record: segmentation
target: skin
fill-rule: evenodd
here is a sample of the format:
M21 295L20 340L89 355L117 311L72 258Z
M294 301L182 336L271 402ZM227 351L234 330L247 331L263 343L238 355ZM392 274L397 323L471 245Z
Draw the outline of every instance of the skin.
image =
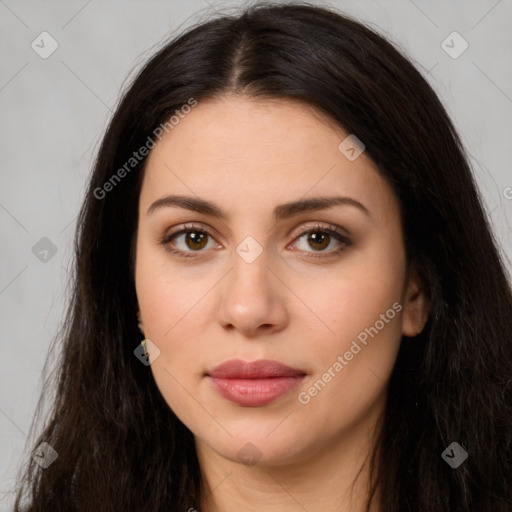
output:
M301 103L287 100L259 101L239 96L229 96L201 102L162 139L150 153L140 195L135 277L141 330L161 351L150 367L158 387L169 406L194 435L205 486L200 508L204 511L362 511L368 483L368 460L385 406L388 382L402 337L420 333L428 315L425 296L414 272L406 273L405 252L397 198L365 153L351 162L337 148L348 133L326 116ZM247 360L272 359L307 372L301 386L265 406L245 407L229 402L215 391L204 374L219 363L235 358ZM351 346L361 332L371 326L397 302L403 307L360 351L306 405L299 402L298 395L312 387ZM340 205L275 221L271 212L278 205L308 197L344 195L363 203L370 215L351 205ZM227 212L225 220L177 207L163 207L146 214L153 201L170 194L198 196L214 203ZM157 241L161 236L192 222L210 235L200 245L182 234L166 245L192 253L193 258L178 258ZM333 237L316 246L304 233L331 224L352 241L339 255L327 256L344 245ZM249 264L235 250L248 235L254 238L264 252ZM244 463L239 452L248 442L255 446L255 463Z

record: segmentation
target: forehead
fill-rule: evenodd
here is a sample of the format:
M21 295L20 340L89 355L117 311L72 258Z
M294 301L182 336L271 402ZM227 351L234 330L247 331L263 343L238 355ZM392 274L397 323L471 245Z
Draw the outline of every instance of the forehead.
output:
M377 207L386 207L392 199L391 191L373 163L364 153L352 162L339 150L339 145L349 134L328 116L304 103L287 100L255 100L239 97L225 97L199 103L173 127L156 145L148 157L140 200L143 207L166 193L178 193L203 197L222 204L244 207L255 201L261 204L284 202L306 196L330 195L334 192L352 196L363 203L367 202Z
M343 130L325 115L312 107L300 102L288 100L256 100L235 96L230 96L217 99L200 102L179 120L175 117L176 124L163 138L152 153L151 160L160 159L169 155L170 151L176 152L174 159L179 162L185 156L187 162L194 158L212 160L239 160L248 165L253 155L273 162L297 160L297 152L313 154L325 151L332 144L337 149L337 143L344 134Z

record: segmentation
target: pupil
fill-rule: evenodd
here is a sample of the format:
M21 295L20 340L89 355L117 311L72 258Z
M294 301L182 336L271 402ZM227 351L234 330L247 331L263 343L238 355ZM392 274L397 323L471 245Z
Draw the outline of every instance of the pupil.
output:
M191 245L195 246L190 248L198 248L197 245L201 245L201 242L204 242L204 240L200 240L201 238L205 238L203 233L191 232L187 234L187 242L191 241Z
M329 235L316 233L312 233L309 238L313 243L314 244L321 244L322 246L320 247L321 249L326 247L325 243L323 244L321 243L326 241L324 240L328 240Z

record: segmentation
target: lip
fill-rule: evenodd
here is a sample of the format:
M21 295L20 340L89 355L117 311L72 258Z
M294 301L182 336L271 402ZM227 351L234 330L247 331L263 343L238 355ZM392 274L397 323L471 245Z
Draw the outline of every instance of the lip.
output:
M259 360L250 362L237 359L227 361L217 366L206 374L214 389L222 396L228 400L239 405L250 407L263 406L288 393L302 381L306 374L304 371L293 368L277 361L269 360Z

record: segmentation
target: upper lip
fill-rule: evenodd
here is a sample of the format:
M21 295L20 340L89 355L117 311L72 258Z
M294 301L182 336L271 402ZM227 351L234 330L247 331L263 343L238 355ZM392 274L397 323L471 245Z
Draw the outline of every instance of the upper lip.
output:
M274 360L267 360L245 361L238 359L225 361L205 374L213 378L240 379L251 379L279 377L292 377L303 376L306 374L304 371L296 369Z

